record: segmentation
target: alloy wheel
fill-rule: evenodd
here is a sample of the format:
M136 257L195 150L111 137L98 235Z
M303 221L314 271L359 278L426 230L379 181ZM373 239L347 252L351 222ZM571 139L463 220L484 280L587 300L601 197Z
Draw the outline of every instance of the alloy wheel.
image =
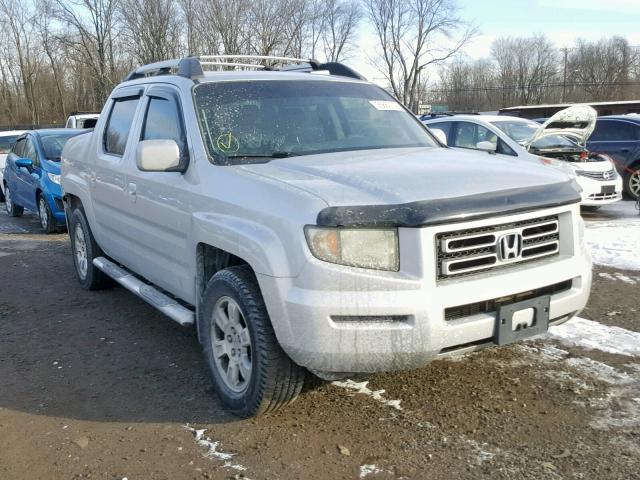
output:
M636 199L640 197L640 170L637 170L629 176L629 188L630 192L634 195Z
M5 205L6 211L10 214L11 214L12 206L12 200L10 191L7 185L5 188Z
M211 338L212 350L216 367L220 376L228 388L237 393L243 392L247 387L251 377L252 367L252 357L250 332L244 315L238 303L230 297L222 296L215 304L212 315L212 333Z
M41 196L39 199L39 215L41 223L42 228L46 231L48 227L49 221L49 220L46 203L45 199Z
M88 267L87 249L86 244L85 235L83 230L80 224L77 224L75 229L74 236L74 251L78 272L81 279L86 278Z

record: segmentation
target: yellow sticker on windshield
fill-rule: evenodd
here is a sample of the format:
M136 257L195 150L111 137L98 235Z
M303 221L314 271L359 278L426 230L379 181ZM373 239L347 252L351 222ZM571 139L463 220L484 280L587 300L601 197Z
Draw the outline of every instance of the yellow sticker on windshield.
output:
M370 100L369 102L372 106L378 110L385 111L404 111L403 107L397 102L393 101L375 100Z
M220 135L217 139L216 144L218 149L225 153L236 153L239 149L239 142L237 138L233 136L231 132Z

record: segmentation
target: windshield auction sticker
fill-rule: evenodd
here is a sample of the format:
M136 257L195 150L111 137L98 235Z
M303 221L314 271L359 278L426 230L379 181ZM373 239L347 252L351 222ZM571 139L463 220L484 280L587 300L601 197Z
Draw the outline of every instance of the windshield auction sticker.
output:
M239 149L239 142L237 138L233 136L231 132L220 135L217 139L216 144L219 150L225 153L236 153Z
M394 101L374 100L369 100L369 102L372 106L378 110L385 111L403 111L402 107L399 103Z

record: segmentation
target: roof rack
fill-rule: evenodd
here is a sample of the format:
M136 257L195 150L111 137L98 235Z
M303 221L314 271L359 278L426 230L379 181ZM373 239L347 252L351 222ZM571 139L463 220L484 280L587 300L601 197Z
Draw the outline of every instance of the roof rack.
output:
M132 80L150 76L175 74L190 79L194 79L204 74L203 67L228 68L249 68L258 70L273 71L327 72L331 75L343 76L363 80L367 79L341 63L333 62L321 63L313 59L305 59L289 57L256 55L234 55L224 54L222 55L210 55L194 56L157 62L137 67L126 76L124 81ZM262 63L247 63L252 60Z

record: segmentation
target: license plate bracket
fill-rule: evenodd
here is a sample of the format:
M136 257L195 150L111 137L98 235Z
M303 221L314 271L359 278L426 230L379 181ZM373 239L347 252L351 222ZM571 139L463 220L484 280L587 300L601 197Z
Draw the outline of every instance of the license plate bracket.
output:
M601 194L604 195L610 195L615 194L615 185L605 185L601 187Z
M548 330L550 303L550 296L548 295L500 306L497 311L496 323L497 321L496 334L494 338L494 343L501 345L512 343L527 338L544 333ZM531 322L519 320L527 317L531 313ZM514 314L518 323L514 326Z

